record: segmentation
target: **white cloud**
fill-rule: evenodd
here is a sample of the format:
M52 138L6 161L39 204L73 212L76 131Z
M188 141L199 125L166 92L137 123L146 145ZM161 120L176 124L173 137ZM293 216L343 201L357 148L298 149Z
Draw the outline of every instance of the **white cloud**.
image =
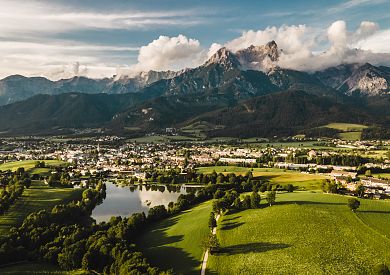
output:
M140 47L133 47L98 45L63 40L59 41L52 37L58 37L62 32L71 34L76 31L120 29L127 30L136 30L180 25L185 26L203 24L208 20L197 18L198 11L189 9L185 10L143 11L128 8L121 10L96 11L92 9L83 9L53 1L33 0L0 0L0 69L0 77L18 73L30 76L41 75L52 78L70 77L74 73L71 65L79 63L81 67L89 67L80 71L79 74L86 74L91 77L99 77L110 76L115 73L118 66L124 66L135 61L134 56L131 58L131 52L138 52Z
M276 65L282 67L300 70L313 71L336 65L343 63L363 63L368 62L374 64L390 65L390 55L385 53L390 53L390 34L389 30L383 31L378 31L379 27L375 22L362 21L358 29L352 32L348 32L346 22L341 20L332 23L326 30L322 30L311 28L305 25L273 27L267 27L266 29L257 31L251 30L243 32L241 36L225 44L230 49L234 51L249 47L251 45L263 45L274 39L282 51ZM325 44L329 47L324 48Z
M331 24L327 31L328 39L332 44L331 50L342 50L346 48L347 44L347 31L346 22L344 21L339 20Z
M275 40L280 48L287 52L294 52L300 49L305 45L309 46L313 44L312 37L306 36L307 32L312 30L304 25L300 25L296 26L295 25L289 26L284 25L279 28L275 27L268 27L265 29L256 31L252 30L246 31L239 37L225 44L228 49L235 51L246 48L252 45L263 45L273 40Z
M341 12L354 8L363 6L374 5L378 4L383 3L388 0L350 0L334 6L328 9L328 12L331 13L336 13Z
M352 40L357 42L361 40L371 36L377 32L380 29L378 24L374 22L366 21L362 21L359 27L354 34L352 38Z
M272 40L276 41L281 52L278 65L287 68L310 71L347 62L370 62L374 64L390 65L390 30L381 30L375 22L363 21L355 31L348 31L346 22L341 20L335 22L325 29L314 28L306 25L293 25L271 26L261 30L246 30L239 37L223 44L213 43L208 47L203 45L196 39L180 35L172 37L161 36L146 45L141 47L100 45L50 39L50 35L64 31L69 32L82 29L121 29L146 28L159 25L190 24L201 23L192 18L193 11L151 12L129 11L98 13L91 11L75 11L65 7L56 6L55 2L21 1L0 0L0 69L0 78L15 73L30 75L42 75L52 78L70 77L74 75L87 75L94 78L114 75L116 71L124 73L152 70L178 70L200 65L220 48L224 46L233 51L239 50L254 45L263 45ZM347 1L342 5L336 6L339 9L371 4L367 0ZM126 57L138 52L137 60Z
M176 37L160 36L159 38L154 40L147 45L140 48L138 59L138 63L132 67L132 71L158 70L156 71L169 70L179 70L188 67L192 67L200 65L205 60L204 57L205 53L198 40L189 38L183 35L179 35Z
M0 41L0 50L1 54L0 61L0 77L4 77L14 73L30 76L36 76L40 75L48 77L52 79L67 78L76 75L87 75L91 77L97 78L114 75L117 64L111 62L110 57L120 54L123 55L138 51L138 47L127 47L87 44L68 41L57 41L47 40L40 42ZM78 64L79 69L77 74L75 74L74 64Z
M212 43L212 44L209 49L207 54L207 58L209 58L213 55L220 49L223 47L221 44L217 43Z
M202 24L205 21L197 19L193 10L182 10L153 12L148 12L133 10L126 10L118 12L108 12L104 13L91 11L87 11L73 10L68 7L60 6L53 1L48 1L44 2L35 0L22 1L0 0L0 36L6 37L10 35L27 34L31 34L40 36L46 33L55 33L89 29L133 29L157 27L161 26L188 25Z
M356 43L356 47L361 49L364 50L368 50L373 52L374 53L386 53L390 54L390 30L384 30L376 32L372 35L365 38L361 40Z

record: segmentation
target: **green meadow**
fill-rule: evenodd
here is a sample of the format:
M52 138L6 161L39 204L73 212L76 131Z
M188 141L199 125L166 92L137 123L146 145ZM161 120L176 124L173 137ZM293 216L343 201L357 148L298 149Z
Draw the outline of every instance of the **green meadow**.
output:
M354 141L362 139L361 138L362 132L343 132L345 133L340 133L339 136L341 139L346 140Z
M208 263L208 273L227 274L370 274L377 263L385 263L390 264L390 241L388 237L390 225L390 201L362 201L362 207L354 214L346 205L348 197L344 196L309 192L295 192L293 193L277 193L277 203L269 208L263 199L263 208L246 210L241 212L224 215L218 224L217 234L221 243L221 252L210 257Z
M8 171L6 170L16 171L18 168L23 167L26 171L34 168L37 162L40 161L44 161L47 165L56 166L66 165L67 163L63 161L57 160L25 160L21 161L17 161L0 164L0 171Z
M339 138L343 139L344 140L352 140L350 141L360 140L361 138L362 131L367 128L368 128L368 126L359 124L343 123L330 123L322 127L338 130L343 132L339 134Z
M15 227L21 224L23 221L30 213L44 209L50 210L52 208L57 204L69 201L75 200L81 197L82 189L64 188L51 188L38 181L33 181L31 187L27 189L25 189L21 197L17 199L11 207L7 210L5 214L0 215L0 234L6 234L11 227Z
M361 200L361 205L358 212L357 211L357 216L366 224L380 233L390 239L390 201L388 200L385 201L381 200Z
M128 142L147 143L160 143L172 141L190 141L194 140L194 138L185 136L175 136L161 135L158 135L154 136L146 136L135 138L129 139Z
M136 241L141 250L148 259L148 261L154 265L164 269L168 269L172 268L178 274L196 274L200 272L200 267L204 251L201 245L202 240L209 233L208 220L211 209L211 201L208 201L182 213L157 223L148 230Z
M200 173L211 173L214 171L217 173L222 173L226 174L230 173L234 173L237 175L245 175L249 171L251 171L254 177L259 177L264 180L269 180L271 183L284 185L285 184L290 183L302 189L307 190L316 190L320 189L320 185L322 180L326 178L326 177L322 175L301 173L296 171L287 170L275 168L251 168L235 166L212 166L208 167L200 167L196 170Z
M324 127L338 130L346 132L357 131L361 131L364 129L368 128L368 126L360 124L342 123L329 123L329 124L322 126Z
M390 179L390 173L375 173L377 174L373 174L373 177L379 178L383 178Z

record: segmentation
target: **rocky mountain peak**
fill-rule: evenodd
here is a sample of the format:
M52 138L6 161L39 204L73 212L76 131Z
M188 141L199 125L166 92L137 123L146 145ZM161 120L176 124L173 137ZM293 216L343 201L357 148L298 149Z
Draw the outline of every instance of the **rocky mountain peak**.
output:
M273 40L269 42L264 46L264 48L268 55L272 60L273 61L277 61L279 57L278 48L277 43Z
M245 49L237 51L236 54L243 69L259 70L267 72L271 70L276 67L276 63L279 58L279 54L278 47L275 41L271 41L266 44L259 46L252 45Z
M326 85L331 87L348 95L357 94L368 96L370 96L390 93L390 74L387 70L376 67L368 63L360 64L354 63L356 64L344 64L315 73L315 76L319 79Z
M213 54L205 64L205 66L207 66L213 64L220 64L228 68L231 68L238 67L240 63L239 62L234 54L225 47L223 47Z

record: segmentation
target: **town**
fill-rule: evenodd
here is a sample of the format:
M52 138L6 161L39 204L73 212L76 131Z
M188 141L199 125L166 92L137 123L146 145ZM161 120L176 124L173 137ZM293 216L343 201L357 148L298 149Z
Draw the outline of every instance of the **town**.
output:
M69 184L77 188L85 187L86 181L82 179L87 175L103 174L112 179L132 179L133 183L152 182L156 183L157 179L152 177L153 173L163 174L170 171L174 171L175 176L173 181L162 183L196 183L193 177L185 177L190 173L197 173L199 167L208 167L209 171L213 171L213 167L227 167L223 171L230 172L229 167L266 168L278 169L282 172L288 170L297 171L303 174L312 174L321 175L332 181L337 185L338 193L353 195L357 194L356 190L360 190L359 196L368 198L383 199L390 196L390 141L349 141L324 139L277 142L255 142L251 143L237 142L231 144L195 142L140 143L135 141L128 141L116 136L105 136L83 139L39 138L26 137L22 138L3 139L0 148L0 163L4 163L23 160L58 160L68 164ZM47 184L49 174L43 178Z

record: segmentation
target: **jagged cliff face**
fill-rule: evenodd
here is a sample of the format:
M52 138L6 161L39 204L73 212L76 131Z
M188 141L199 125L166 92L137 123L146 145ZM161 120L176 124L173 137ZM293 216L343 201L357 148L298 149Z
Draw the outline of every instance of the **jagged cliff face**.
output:
M369 76L365 76L360 79L359 80L357 84L356 90L359 90L362 94L369 95L376 95L389 92L389 87L386 79L379 77L375 76L371 77Z
M204 65L200 66L203 67L207 67L211 65L215 65L217 64L221 66L225 69L227 70L236 69L240 66L240 63L236 55L224 47L220 49L207 60Z
M316 72L315 76L319 79L326 85L348 95L355 95L372 96L386 94L390 93L390 88L389 84L390 78L390 71L385 67L376 67L367 63L365 64L345 64L330 68L320 72Z
M279 58L279 54L277 45L275 41L271 41L265 45L260 46L256 46L252 45L246 49L240 50L236 52L237 57L241 65L243 70L259 70L264 72L268 72L276 67L276 63Z
M363 95L370 96L385 94L390 92L388 84L388 80L390 80L390 74L387 74L376 67L369 64L364 64L354 71L352 74L343 84L347 89L346 94L359 94Z
M167 81L167 88L166 95L195 94L202 94L210 96L210 100L216 99L217 97L224 96L229 98L234 101L258 95L275 91L276 88L262 71L250 71L242 70L242 66L237 55L225 48L221 48L214 54L201 66L194 69L188 70L180 75Z

